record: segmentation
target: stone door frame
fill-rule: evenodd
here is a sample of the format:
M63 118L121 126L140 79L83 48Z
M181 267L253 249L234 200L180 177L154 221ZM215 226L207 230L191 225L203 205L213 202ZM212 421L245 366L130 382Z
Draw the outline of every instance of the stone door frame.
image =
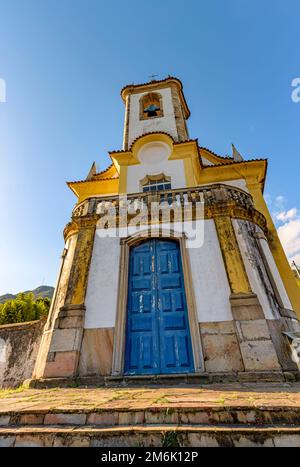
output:
M187 251L185 234L172 231L152 230L150 236L148 230L141 231L133 235L121 240L121 248L119 274L119 279L117 309L114 337L114 343L112 367L112 376L123 376L124 372L124 363L126 334L127 302L128 292L129 264L130 248L135 245L149 239L158 238L163 238L176 240L179 244L180 248L183 273L186 297L188 317L195 373L200 373L204 371L204 364L201 339L193 285L189 256Z

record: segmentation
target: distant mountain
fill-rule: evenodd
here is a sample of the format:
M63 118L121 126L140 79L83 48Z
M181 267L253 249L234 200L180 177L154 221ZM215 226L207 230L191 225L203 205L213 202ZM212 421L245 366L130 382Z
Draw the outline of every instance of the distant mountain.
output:
M52 298L54 291L54 287L48 286L40 286L32 290L26 291L23 293L27 293L32 292L36 298L41 297L47 297ZM0 303L4 303L8 300L15 299L17 296L17 294L8 294L10 293L0 296Z

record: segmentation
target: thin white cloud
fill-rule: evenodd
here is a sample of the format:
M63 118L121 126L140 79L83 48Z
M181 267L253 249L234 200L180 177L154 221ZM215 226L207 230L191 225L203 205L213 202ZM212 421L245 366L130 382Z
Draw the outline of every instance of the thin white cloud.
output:
M264 197L267 204L271 209L272 203L272 196L268 193L264 193Z
M285 212L279 213L282 215L277 215L277 219L283 223L279 226L277 230L280 239L287 255L290 261L295 261L297 265L300 264L300 217L296 208L292 208L291 210Z
M284 196L280 195L274 198L273 199L270 195L267 202L272 212L272 215L276 223L278 235L288 258L290 262L294 261L300 266L300 211L295 207L286 210L286 200Z
M278 234L288 255L294 255L300 253L300 219L293 220L289 220L278 228Z
M285 199L284 196L280 195L275 198L274 206L275 205L277 209L282 210L280 211L284 210Z
M300 265L300 252L298 253L295 255L294 255L293 259L298 266Z
M296 217L298 212L297 208L293 208L287 211L282 211L276 214L275 213L276 220L283 222L285 222Z

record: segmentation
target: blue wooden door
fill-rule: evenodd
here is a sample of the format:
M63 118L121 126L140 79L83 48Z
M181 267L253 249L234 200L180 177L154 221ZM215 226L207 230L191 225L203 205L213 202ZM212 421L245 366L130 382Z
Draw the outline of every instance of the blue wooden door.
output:
M175 241L151 239L131 249L130 255L126 334L125 365L125 374L160 374L193 372L194 368L189 327L182 266L179 244Z

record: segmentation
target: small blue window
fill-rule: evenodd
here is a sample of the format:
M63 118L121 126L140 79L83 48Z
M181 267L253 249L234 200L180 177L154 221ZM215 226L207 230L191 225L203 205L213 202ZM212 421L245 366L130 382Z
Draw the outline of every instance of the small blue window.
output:
M147 180L147 182L144 186L143 184L143 192L154 191L171 190L171 183L169 180L161 179L159 180Z

